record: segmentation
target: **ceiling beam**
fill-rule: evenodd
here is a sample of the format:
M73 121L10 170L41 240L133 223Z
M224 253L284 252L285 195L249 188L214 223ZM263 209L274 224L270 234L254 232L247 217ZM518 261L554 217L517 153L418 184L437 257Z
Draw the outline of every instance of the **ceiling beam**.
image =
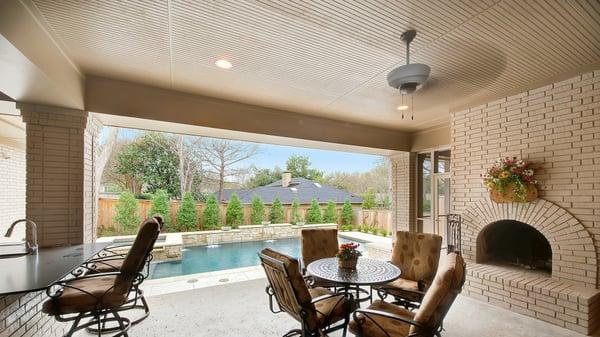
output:
M186 93L134 83L99 77L88 76L86 81L85 102L85 110L92 112L147 119L166 122L179 123L220 129L299 139L399 151L407 151L410 147L410 136L404 132L306 115L293 112Z
M84 77L73 63L66 55L48 32L43 20L35 15L29 6L33 6L26 0L18 1L14 0L0 1L0 91L16 101L79 109L83 109Z

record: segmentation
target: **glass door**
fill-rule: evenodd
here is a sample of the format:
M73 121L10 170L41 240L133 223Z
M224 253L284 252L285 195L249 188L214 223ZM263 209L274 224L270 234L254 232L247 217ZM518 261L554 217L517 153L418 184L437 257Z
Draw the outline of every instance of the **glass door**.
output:
M445 238L446 222L446 216L450 210L450 204L451 200L450 193L450 150L437 150L435 151L420 153L417 157L418 186L417 211L417 231L427 233L432 233L437 234Z

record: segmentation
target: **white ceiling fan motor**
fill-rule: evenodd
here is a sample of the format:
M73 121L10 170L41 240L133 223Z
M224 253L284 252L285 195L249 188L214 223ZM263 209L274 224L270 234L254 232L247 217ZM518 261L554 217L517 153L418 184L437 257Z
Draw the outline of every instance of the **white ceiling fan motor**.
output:
M405 95L414 93L428 78L430 73L430 67L424 64L415 63L411 64L409 62L409 48L411 41L416 37L416 30L410 30L405 32L401 35L401 39L406 42L406 65L401 66L392 70L387 76L388 84L392 87L399 90L401 94Z

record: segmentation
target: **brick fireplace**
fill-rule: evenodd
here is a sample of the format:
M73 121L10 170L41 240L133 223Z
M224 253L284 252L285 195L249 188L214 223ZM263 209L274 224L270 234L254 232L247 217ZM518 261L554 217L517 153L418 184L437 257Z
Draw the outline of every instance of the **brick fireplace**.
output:
M452 195L454 212L463 215L462 240L463 254L468 263L467 280L464 293L479 300L586 334L596 332L600 325L599 263L600 223L600 156L600 71L595 71L453 113L451 122L452 134ZM532 202L499 204L491 201L479 175L499 157L514 156L539 164L542 168L538 175L540 198Z

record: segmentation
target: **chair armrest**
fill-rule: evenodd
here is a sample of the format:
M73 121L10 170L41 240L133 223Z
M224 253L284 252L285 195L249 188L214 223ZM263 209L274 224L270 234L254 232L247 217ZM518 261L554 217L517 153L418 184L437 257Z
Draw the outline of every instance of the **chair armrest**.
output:
M349 298L343 293L334 293L330 294L322 295L312 299L311 303L315 304L316 303L321 302L321 301L336 297L342 297ZM352 294L348 294L350 297L351 298Z
M438 332L432 330L428 327L423 324L413 320L400 316L387 312L379 310L367 309L356 309L353 314L353 319L359 327L359 331L361 329L360 326L365 323L363 322L367 319L371 320L382 331L387 335L391 337L380 325L373 320L372 316L377 316L389 319L403 322L407 324L415 326L428 331L437 336L440 336ZM419 336L422 334L414 333L407 337ZM357 316L362 313L362 317Z

